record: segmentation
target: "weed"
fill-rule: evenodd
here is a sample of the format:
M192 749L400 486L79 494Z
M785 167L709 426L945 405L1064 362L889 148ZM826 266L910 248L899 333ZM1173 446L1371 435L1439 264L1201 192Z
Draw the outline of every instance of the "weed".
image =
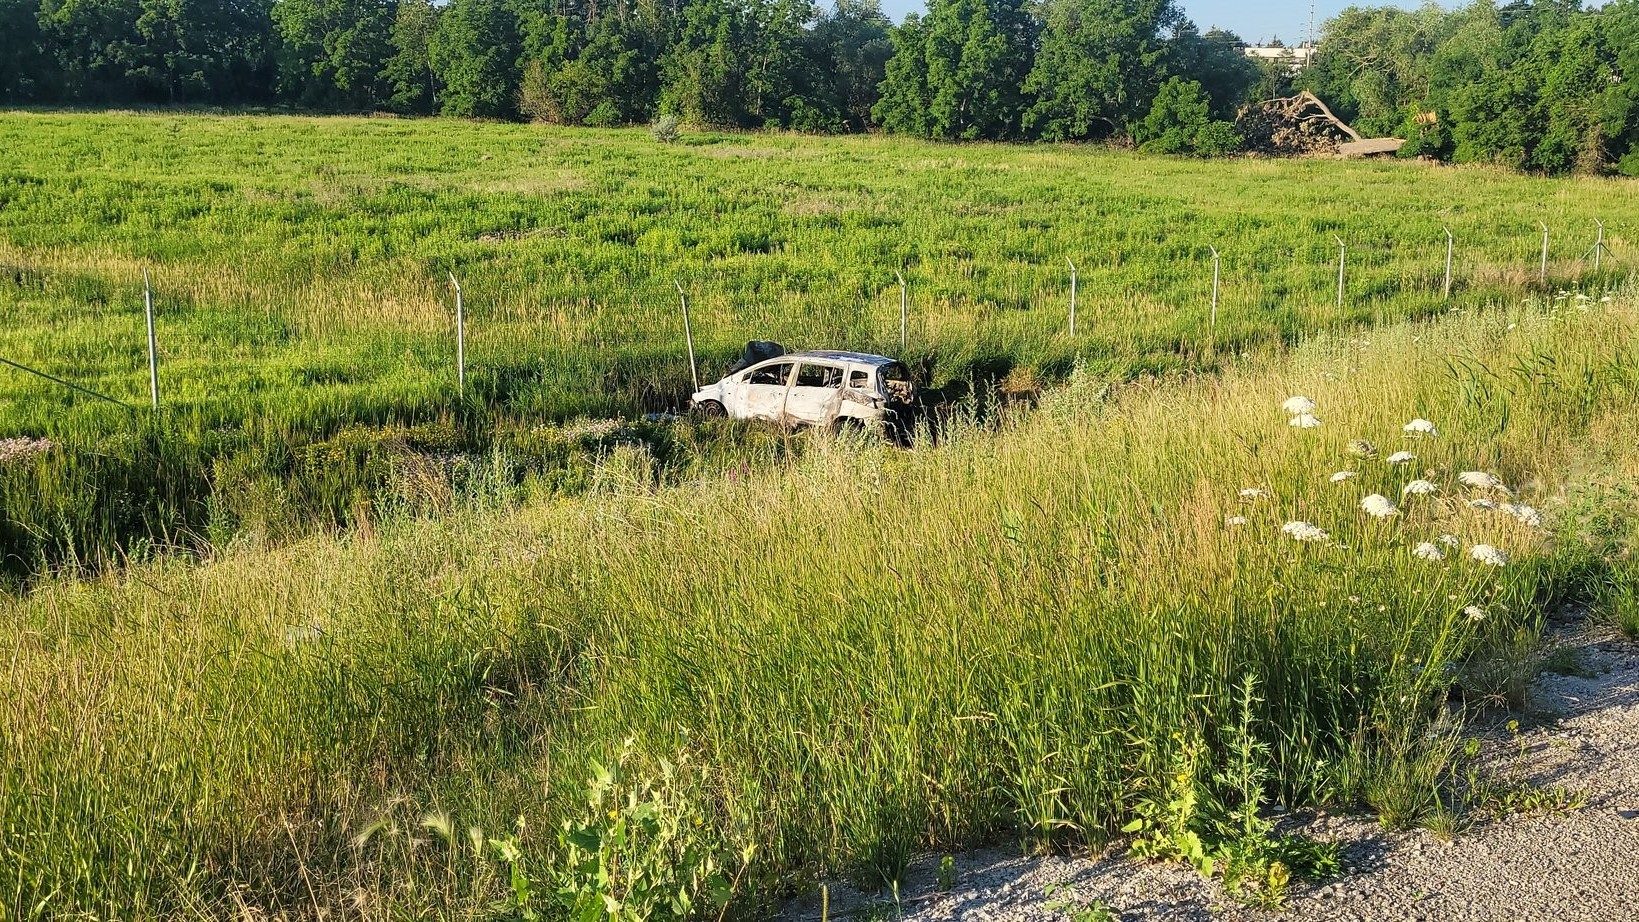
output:
M1061 914L1069 922L1118 922L1119 917L1104 900L1082 900L1075 892L1072 884L1067 881L1062 881L1047 885L1044 895L1047 899L1043 907L1047 912Z

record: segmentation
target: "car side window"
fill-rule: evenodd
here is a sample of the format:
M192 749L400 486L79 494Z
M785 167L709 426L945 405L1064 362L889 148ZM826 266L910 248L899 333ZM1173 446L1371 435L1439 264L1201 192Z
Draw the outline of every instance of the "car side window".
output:
M870 372L863 370L855 370L850 373L848 385L850 389L865 391L870 391Z
M784 386L788 378L792 367L791 363L778 363L754 371L748 380L748 384L759 385L769 385Z
M841 387L842 377L842 370L831 366L804 364L799 371L796 383L796 387L827 388L835 389Z

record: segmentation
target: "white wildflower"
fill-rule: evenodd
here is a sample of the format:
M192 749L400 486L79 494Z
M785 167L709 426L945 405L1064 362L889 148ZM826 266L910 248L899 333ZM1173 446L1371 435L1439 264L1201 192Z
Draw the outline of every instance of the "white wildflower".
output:
M1317 404L1311 399L1305 396L1291 396L1282 403L1282 409L1292 416L1300 416L1310 414L1317 408Z
M1371 494L1364 498L1361 504L1362 509L1375 518L1385 518L1397 515L1400 511L1391 500L1379 494Z
M1460 547L1461 543L1460 539L1456 536L1452 534L1443 534L1436 540L1441 544L1451 547Z
M1298 541L1309 542L1324 541L1329 537L1328 533L1313 524L1302 521L1288 521L1282 528L1282 533L1287 535Z
M1445 555L1436 544L1429 542L1421 542L1413 551L1413 555L1419 559L1437 562L1443 560Z
M54 447L54 443L46 439L34 439L26 437L0 439L0 463L12 461L22 461L46 453Z
M1331 483L1342 483L1358 475L1355 471L1345 470L1333 473L1330 478Z
M1528 527L1542 527L1543 519L1540 513L1529 505L1505 503L1498 506L1499 511L1509 515Z
M1409 482L1403 487L1402 496L1413 495L1426 495L1435 493L1439 491L1439 487L1432 482L1424 479L1416 479Z
M1235 515L1227 518L1225 524L1232 527L1237 526L1243 526L1248 524L1248 520L1245 516Z
M1483 490L1489 490L1506 489L1502 480L1492 473L1481 471L1464 471L1459 474L1458 479L1460 483L1471 488Z
M1612 301L1612 297L1610 295L1606 295L1600 298L1600 303L1609 303Z
M1508 555L1500 549L1486 544L1479 544L1472 547L1470 551L1470 557L1474 560L1490 566L1499 567L1506 565L1509 561Z
M1470 500L1467 504L1473 509L1490 511L1498 508L1497 504L1489 499L1482 498Z
M1415 460L1416 456L1409 451L1401 450L1392 454L1386 459L1387 463L1394 464L1405 464Z
M1309 414L1304 414L1292 417L1289 421L1290 426L1302 429L1311 429L1319 427L1323 424L1319 418Z
M1437 429L1433 423L1428 420L1420 418L1415 418L1404 426L1402 430L1409 434L1434 436L1438 435Z
M1377 445L1367 440L1361 439L1350 440L1348 447L1348 451L1354 456L1369 458L1377 456L1378 451Z
M1463 612L1470 621L1478 622L1484 620L1487 615L1485 610L1476 605L1470 605L1464 608Z
M1271 495L1267 489L1259 487L1250 487L1241 489L1238 494L1242 500L1251 501L1259 499L1267 498Z

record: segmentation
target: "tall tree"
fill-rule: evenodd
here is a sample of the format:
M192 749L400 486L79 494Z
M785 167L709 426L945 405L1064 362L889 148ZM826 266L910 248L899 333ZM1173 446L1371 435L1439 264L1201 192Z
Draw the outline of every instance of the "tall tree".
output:
M1027 129L1046 140L1086 139L1129 133L1133 124L1145 116L1167 71L1168 38L1187 21L1172 0L1049 0L1041 48L1024 87L1037 98L1023 121Z
M429 0L399 0L395 18L389 37L391 53L385 62L379 79L383 87L387 107L393 111L406 114L425 114L433 111L437 90L437 82L432 68L429 48L432 36L437 27L439 11Z
M901 68L890 63L882 89L879 120L891 130L943 139L1004 139L1018 136L1025 105L1023 83L1035 46L1036 26L1019 0L932 0L926 17L913 23L908 20L895 35L896 56L909 53L920 57ZM916 107L925 102L925 114L917 115Z
M832 10L821 18L811 31L812 55L828 83L827 92L845 130L862 131L872 124L871 111L879 96L878 87L886 77L886 65L894 50L888 36L892 25L875 0L838 0Z
M396 16L396 0L279 0L272 12L282 42L279 57L279 86L286 98L304 106L324 108L367 109L375 107L384 97L380 80L382 65L392 50L391 35Z
M60 91L55 85L56 66L45 53L45 38L39 26L40 0L0 0L0 101L25 102L41 98L50 99Z
M443 11L429 45L429 55L434 75L443 88L438 107L443 114L474 117L509 117L516 114L520 80L519 62L522 47L517 14L502 0L454 0Z

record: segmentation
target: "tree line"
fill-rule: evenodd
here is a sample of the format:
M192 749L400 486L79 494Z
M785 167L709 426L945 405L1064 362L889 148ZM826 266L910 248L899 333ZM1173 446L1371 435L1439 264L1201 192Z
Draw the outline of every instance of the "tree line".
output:
M1247 58L1234 33L1198 30L1173 0L929 0L926 11L894 27L873 0L838 0L827 10L808 0L270 0L0 0L0 102L80 105L139 104L278 105L317 111L369 111L538 120L571 125L606 126L643 123L667 114L695 125L828 132L884 130L937 140L1129 141L1155 150L1210 155L1240 151L1248 142L1236 120L1247 104L1302 89L1312 90L1364 133L1405 137L1404 153L1554 173L1613 170L1639 175L1639 0L1584 9L1578 0L1479 1L1459 10L1355 7L1329 22L1309 69Z

